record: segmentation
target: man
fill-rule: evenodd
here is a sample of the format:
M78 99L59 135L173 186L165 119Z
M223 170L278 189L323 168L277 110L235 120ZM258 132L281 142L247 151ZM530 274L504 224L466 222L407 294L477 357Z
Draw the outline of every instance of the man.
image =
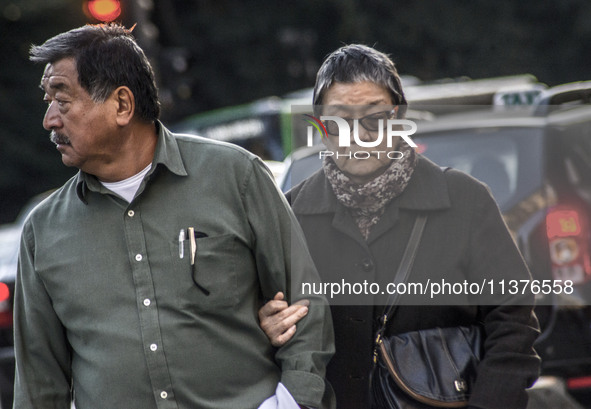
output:
M318 278L292 213L259 158L237 147L200 138L172 134L158 121L159 105L152 67L128 30L117 24L79 27L31 48L31 60L46 64L41 84L48 108L43 122L66 165L78 168L80 172L32 212L23 229L15 302L15 341L16 359L15 408L69 408L73 396L77 409L254 408L283 396L303 406L320 408L324 390L324 368L332 353L332 325L322 298L311 298L314 309L302 324L294 341L275 350L259 327L256 312L263 300L282 290L295 303L300 282Z
M340 144L338 130L327 120L327 137L323 141L334 155L325 157L323 168L288 192L288 198L305 234L311 254L323 281L330 283L377 283L383 289L393 281L417 214L428 214L428 219L408 282L419 283L446 281L450 283L481 282L485 279L531 280L529 272L504 223L500 212L487 187L464 173L454 170L446 171L418 154L400 139L389 146L384 137L378 148L364 148L363 143L379 141L380 119L403 119L407 104L394 63L384 53L362 45L349 45L338 49L326 58L318 73L314 90L314 111L316 116L328 115L359 120L357 141L352 133L350 144ZM535 302L532 294L514 297L505 304L500 298L479 305L463 293L450 302L436 305L428 300L413 301L413 305L400 305L386 327L385 336L438 327L480 326L484 328L484 355L479 365L475 384L469 402L469 409L525 409L528 399L525 390L538 376L540 361L532 346L539 332L538 323L531 306ZM363 292L359 295L337 296L331 303L335 331L336 353L327 370L327 379L335 389L338 409L370 408L370 383L377 324L387 300L381 293ZM297 333L295 325L310 310L298 305L289 306L279 294L260 310L261 326L275 345L281 346ZM403 153L399 155L354 155L367 150Z

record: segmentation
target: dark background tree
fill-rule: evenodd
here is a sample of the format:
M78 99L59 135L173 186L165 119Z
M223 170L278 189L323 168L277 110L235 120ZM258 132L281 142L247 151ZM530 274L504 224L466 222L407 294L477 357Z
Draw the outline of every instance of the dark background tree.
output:
M395 2L391 0L306 0L277 2L268 0L122 0L122 21L129 26L137 22L134 33L147 51L157 70L165 123L172 123L188 115L220 107L248 102L265 96L280 95L312 85L317 68L326 54L343 44L357 42L372 45L392 55L401 73L414 75L423 80L465 76L476 78L529 73L549 85L590 79L591 53L591 3L587 0L452 0L409 2ZM62 184L75 170L64 167L41 125L45 107L38 86L43 67L28 62L28 48L55 34L94 21L82 12L82 0L0 0L0 52L3 57L0 69L0 191L0 223L12 221L26 200L35 194Z

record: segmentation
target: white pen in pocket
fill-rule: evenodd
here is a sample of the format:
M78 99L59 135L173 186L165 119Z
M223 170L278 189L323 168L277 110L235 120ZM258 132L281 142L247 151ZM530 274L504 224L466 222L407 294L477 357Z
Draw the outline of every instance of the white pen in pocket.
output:
M179 243L179 258L182 259L184 258L184 242L186 237L185 230L186 229L181 229L179 233L178 241Z

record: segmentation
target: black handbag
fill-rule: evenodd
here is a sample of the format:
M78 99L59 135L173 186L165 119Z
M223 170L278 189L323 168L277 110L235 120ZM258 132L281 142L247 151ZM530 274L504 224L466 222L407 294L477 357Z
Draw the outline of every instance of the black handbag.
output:
M374 353L374 365L371 377L371 385L372 407L382 409L462 408L467 406L474 382L482 348L481 328L477 325L466 327L435 328L409 332L387 337L383 335L388 321L392 316L398 302L398 294L394 294L388 301L381 318L380 326L376 335ZM418 215L409 240L394 280L395 284L405 282L412 267L422 232L426 223L426 215Z

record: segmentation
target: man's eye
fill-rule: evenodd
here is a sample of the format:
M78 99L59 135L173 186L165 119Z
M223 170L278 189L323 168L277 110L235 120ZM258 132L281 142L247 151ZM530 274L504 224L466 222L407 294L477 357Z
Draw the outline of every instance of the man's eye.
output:
M65 109L67 105L68 101L63 100L55 98L45 98L44 101L48 106L52 106L51 105L54 101L60 109Z
M55 100L57 103L59 107L65 107L67 105L68 101L66 100L58 99L56 98Z

